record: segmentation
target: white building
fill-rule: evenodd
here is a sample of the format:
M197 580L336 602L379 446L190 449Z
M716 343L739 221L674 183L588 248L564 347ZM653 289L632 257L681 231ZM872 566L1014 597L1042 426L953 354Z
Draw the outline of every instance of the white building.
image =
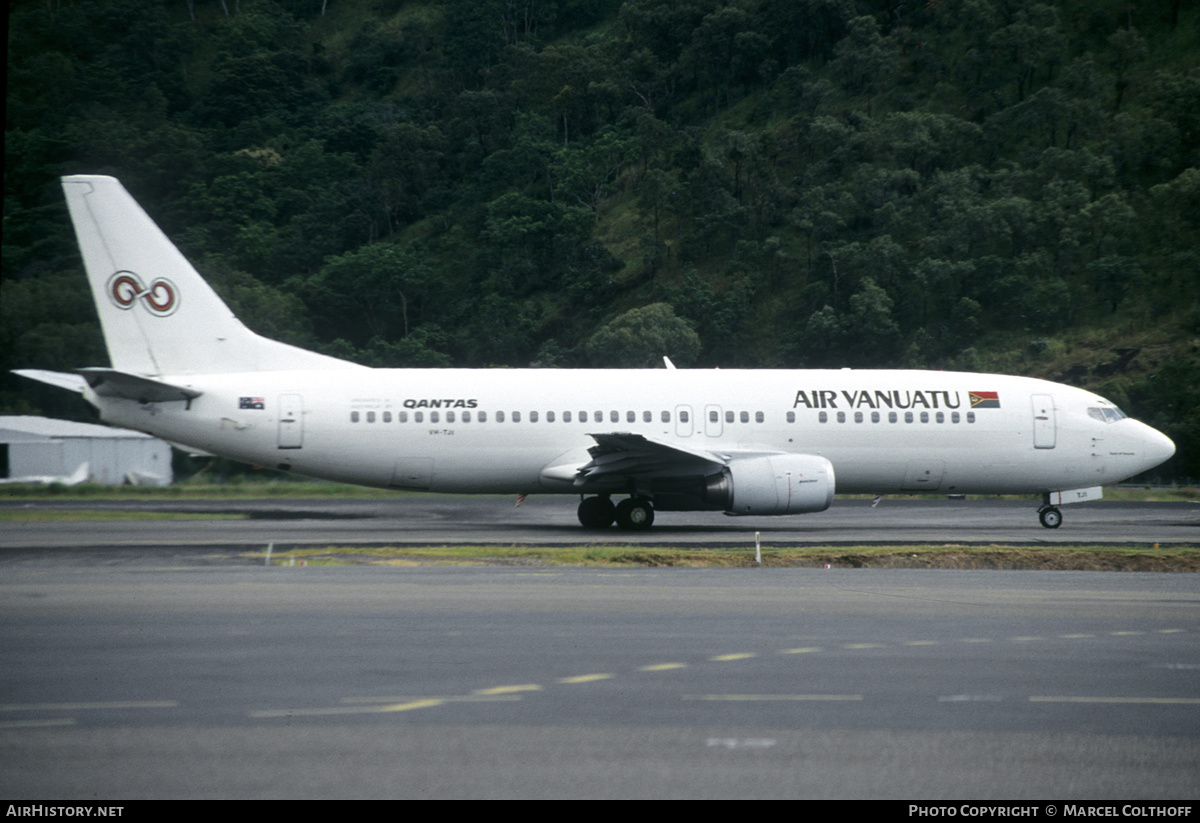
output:
M171 447L164 441L146 434L108 427L32 416L0 416L0 483L39 482L76 483L86 481L109 485L131 484L165 486L173 482Z

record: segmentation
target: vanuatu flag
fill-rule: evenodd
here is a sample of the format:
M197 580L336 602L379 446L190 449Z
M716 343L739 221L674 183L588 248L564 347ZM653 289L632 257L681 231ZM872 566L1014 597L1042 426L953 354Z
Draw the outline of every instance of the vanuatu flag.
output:
M972 409L983 408L1000 408L1000 404L999 397L997 392L969 392L970 405Z

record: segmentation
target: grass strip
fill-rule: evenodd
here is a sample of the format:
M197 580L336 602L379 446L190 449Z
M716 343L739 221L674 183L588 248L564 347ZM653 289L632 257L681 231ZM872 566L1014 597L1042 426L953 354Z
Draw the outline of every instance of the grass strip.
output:
M1095 545L1091 546L946 545L928 546L866 546L763 547L763 567L996 569L1200 572L1200 548ZM639 547L635 546L568 545L555 547L534 546L325 547L275 551L273 561L277 566L303 561L310 565L503 565L522 566L748 568L755 566L754 548Z

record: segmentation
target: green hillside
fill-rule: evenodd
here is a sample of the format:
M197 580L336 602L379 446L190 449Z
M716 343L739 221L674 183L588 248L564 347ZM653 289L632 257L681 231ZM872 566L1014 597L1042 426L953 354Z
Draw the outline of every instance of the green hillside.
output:
M1174 438L1180 451L1159 477L1200 478L1200 4L1174 0L688 0L18 0L9 6L3 266L0 290L0 411L79 416L71 401L8 376L11 368L67 369L106 362L57 179L73 172L117 175L251 327L264 334L369 364L392 366L639 366L670 356L681 366L961 368L1042 376L1095 389Z

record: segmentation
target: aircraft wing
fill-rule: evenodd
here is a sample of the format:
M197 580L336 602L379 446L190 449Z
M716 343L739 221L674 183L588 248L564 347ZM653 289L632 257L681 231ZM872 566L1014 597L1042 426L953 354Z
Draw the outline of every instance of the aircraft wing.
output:
M592 433L591 437L598 443L587 451L593 459L576 470L575 485L584 485L616 476L627 477L652 477L697 475L702 476L716 471L728 462L729 456L674 443L669 443L634 433Z

